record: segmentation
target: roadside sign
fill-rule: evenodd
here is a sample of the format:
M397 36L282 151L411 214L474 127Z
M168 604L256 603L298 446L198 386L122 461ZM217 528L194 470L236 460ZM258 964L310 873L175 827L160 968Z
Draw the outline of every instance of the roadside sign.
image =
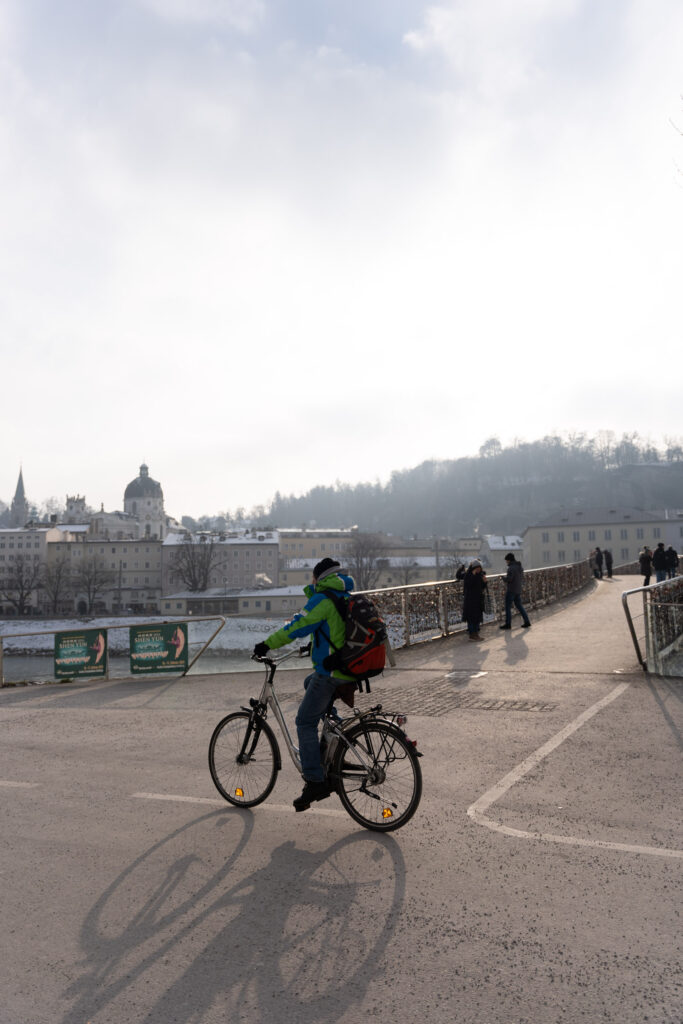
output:
M55 633L54 656L54 678L68 678L80 676L105 676L107 672L107 630L89 629L77 631Z
M130 626L130 662L131 674L143 674L185 671L188 666L188 631L187 623L165 623L151 626Z

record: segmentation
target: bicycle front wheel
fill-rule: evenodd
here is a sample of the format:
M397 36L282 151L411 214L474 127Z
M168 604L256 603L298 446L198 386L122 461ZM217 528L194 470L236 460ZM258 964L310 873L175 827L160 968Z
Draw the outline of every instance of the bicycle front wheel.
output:
M281 763L277 741L269 726L263 721L247 712L236 712L227 716L216 726L210 741L208 756L211 776L220 794L228 801L236 806L247 807L255 806L267 798L274 786Z
M354 725L345 734L349 747L340 741L333 771L341 803L353 819L366 828L379 831L392 831L404 825L414 814L419 804L422 792L422 776L419 761L414 749L401 731L389 723L375 720Z

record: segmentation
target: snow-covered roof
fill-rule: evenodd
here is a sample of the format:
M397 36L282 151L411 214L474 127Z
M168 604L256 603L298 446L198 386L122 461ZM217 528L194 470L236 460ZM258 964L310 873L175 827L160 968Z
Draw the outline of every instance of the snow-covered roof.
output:
M236 536L232 536L226 533L222 540L218 534L207 534L207 543L212 543L216 547L240 545L255 545L259 544L278 545L279 539L277 531L258 531L256 536L240 534ZM188 533L170 532L163 541L165 547L187 543ZM193 543L202 543L197 540L197 535L190 535Z
M486 535L485 538L491 550L516 550L523 548L523 540L520 536L514 535Z
M225 590L221 588L210 588L204 591L184 591L162 596L162 600L198 600L211 599L255 597L280 597L294 596L305 597L300 585L275 588L263 588L241 589L229 588Z
M87 533L90 528L89 524L57 524L53 527L64 533Z

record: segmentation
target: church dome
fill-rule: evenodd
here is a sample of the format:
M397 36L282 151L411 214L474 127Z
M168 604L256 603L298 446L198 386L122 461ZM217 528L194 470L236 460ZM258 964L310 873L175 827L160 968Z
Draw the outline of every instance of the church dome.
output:
M145 463L140 466L140 472L139 476L128 484L124 493L124 502L130 499L153 498L163 498L163 494L161 485L150 477L148 467Z

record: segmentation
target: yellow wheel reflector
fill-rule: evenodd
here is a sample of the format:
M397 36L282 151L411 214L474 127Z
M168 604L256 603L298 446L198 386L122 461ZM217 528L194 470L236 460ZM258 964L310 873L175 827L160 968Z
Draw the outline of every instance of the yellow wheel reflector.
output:
M243 789L238 787L235 791L235 793L236 797L243 797L244 793Z
M389 818L393 816L393 813L391 809L387 807L386 806L383 810L382 814L385 819Z

